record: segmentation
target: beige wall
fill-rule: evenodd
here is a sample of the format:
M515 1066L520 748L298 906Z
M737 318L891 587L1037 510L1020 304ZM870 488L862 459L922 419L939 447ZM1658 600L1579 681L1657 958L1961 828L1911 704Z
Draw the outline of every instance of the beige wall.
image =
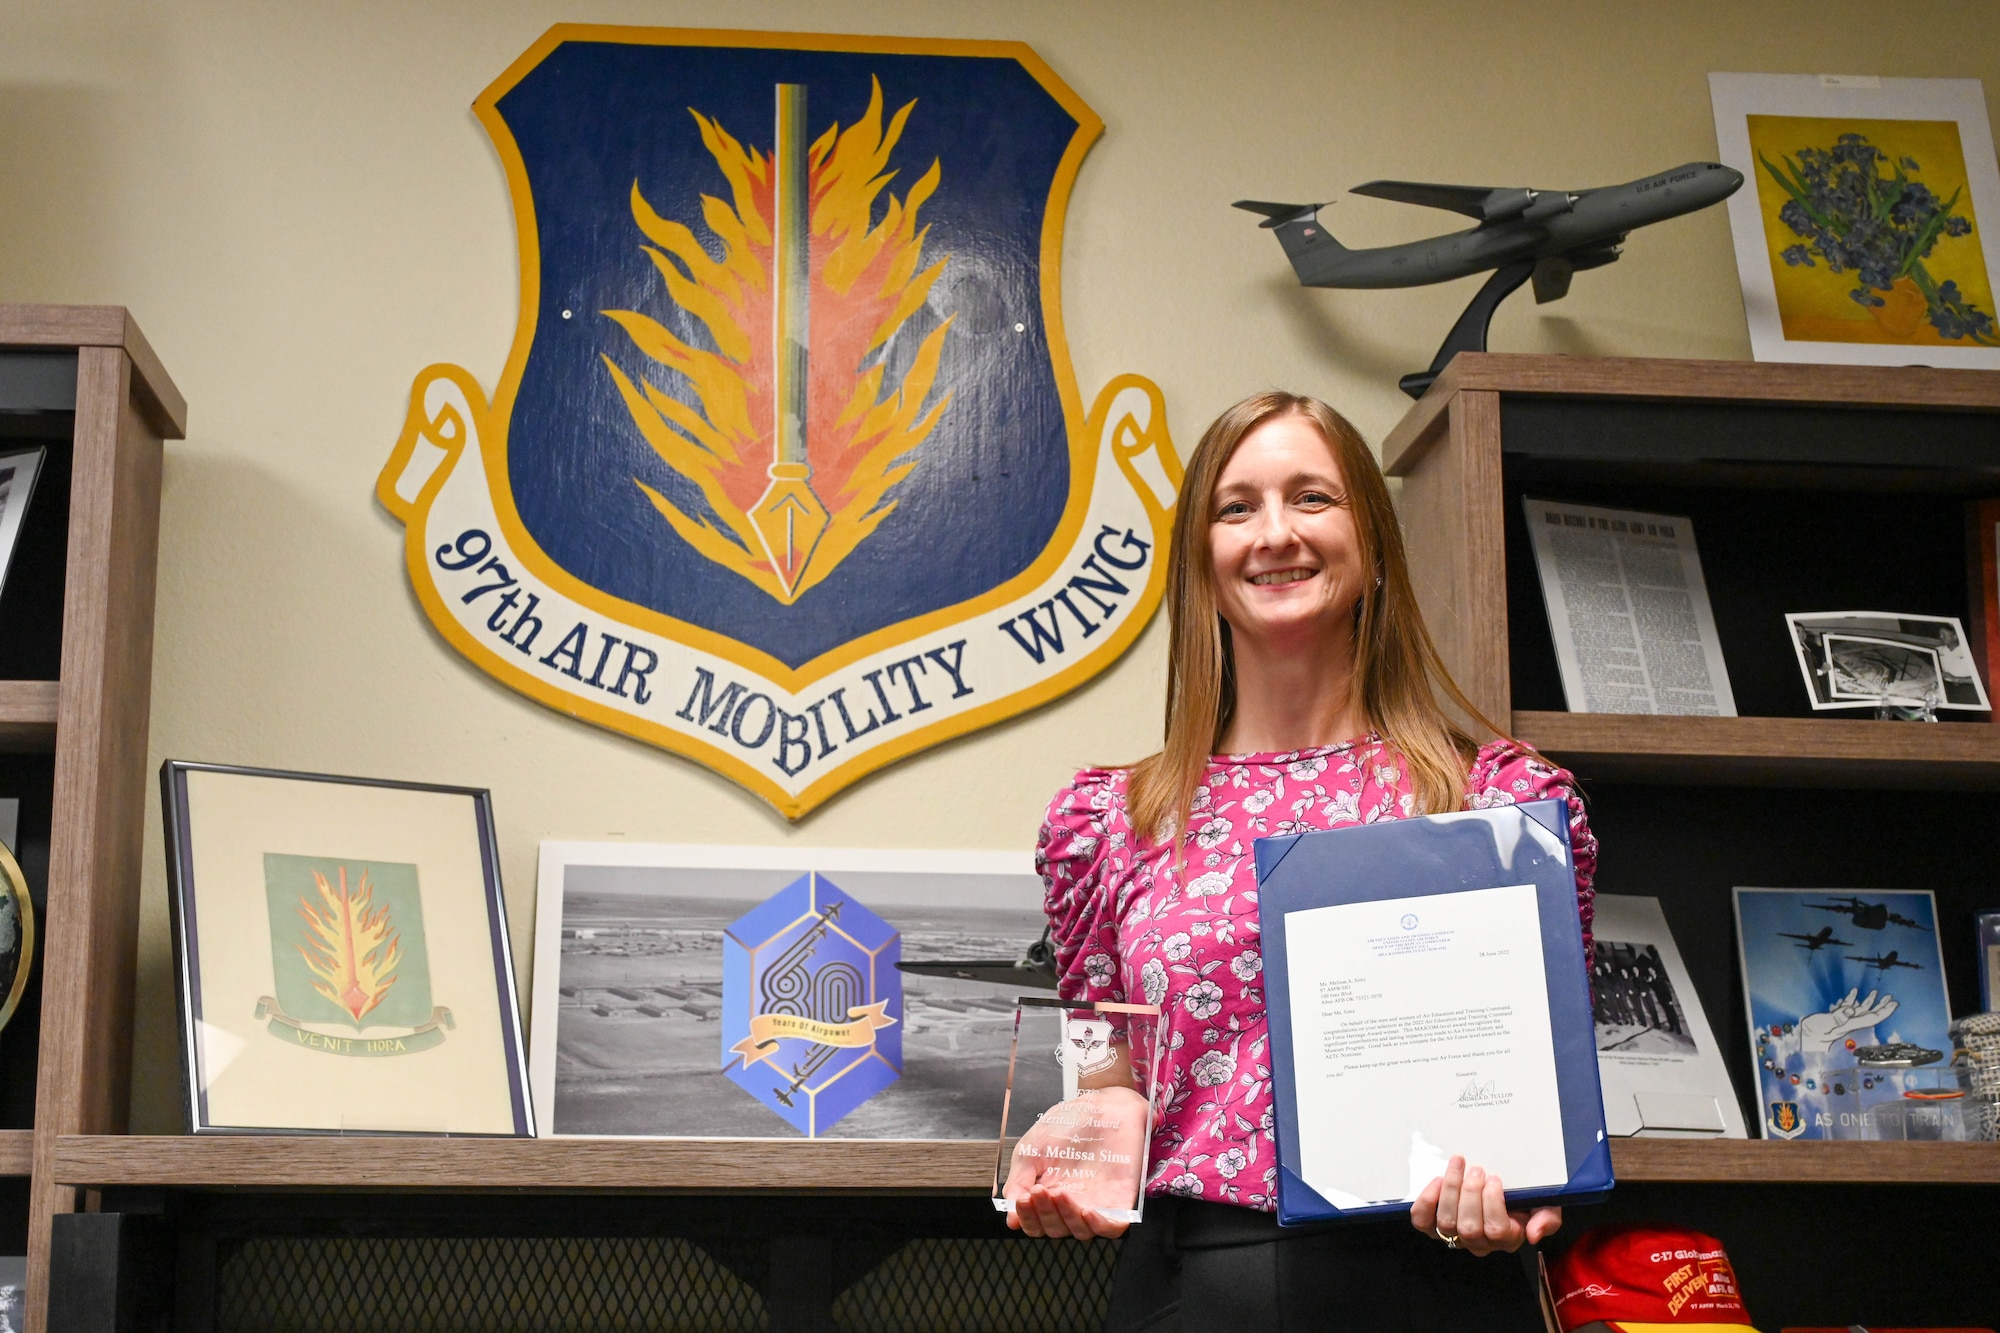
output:
M1271 240L1226 204L1239 196L1320 200L1374 176L1561 187L1609 183L1715 152L1704 73L1719 70L1978 77L2000 92L2000 10L1988 3L1464 2L1078 4L1078 0L572 3L133 2L0 3L0 300L128 304L191 402L191 438L168 449L151 753L166 756L487 785L494 790L517 944L531 931L536 843L545 837L1000 848L1030 845L1047 795L1081 762L1138 756L1155 741L1163 666L1160 626L1096 683L1033 715L917 757L854 788L797 826L691 763L562 718L479 675L429 629L400 568L401 530L371 495L421 367L459 362L492 386L515 324L514 238L500 168L468 105L551 22L588 21L1025 39L1105 118L1071 206L1064 307L1085 397L1116 372L1139 371L1162 384L1183 451L1213 412L1245 392L1276 383L1328 396L1378 440L1406 407L1394 378L1424 364L1474 284L1389 293L1302 293ZM1516 297L1495 325L1496 349L1734 358L1748 355L1724 212L1718 209L1636 234L1618 266L1580 276L1569 300L1543 309ZM171 1131L181 1115L157 808L149 819L133 1127ZM1411 239L1443 227L1444 215L1349 199L1328 220L1349 245Z

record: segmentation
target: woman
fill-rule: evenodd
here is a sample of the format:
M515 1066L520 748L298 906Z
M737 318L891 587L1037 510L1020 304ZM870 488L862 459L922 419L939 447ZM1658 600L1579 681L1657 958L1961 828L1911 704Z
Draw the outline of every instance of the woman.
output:
M1188 464L1167 583L1171 636L1164 749L1127 771L1085 770L1053 802L1037 849L1065 998L1151 1002L1163 1006L1162 1110L1152 1143L1146 1219L1122 1245L1107 1329L1540 1329L1534 1292L1517 1260L1485 1257L1542 1239L1560 1226L1560 1210L1508 1211L1500 1179L1458 1158L1416 1198L1408 1223L1278 1230L1274 1219L1276 1166L1252 841L1260 837L1549 797L1568 799L1580 912L1587 939L1596 848L1569 775L1490 727L1447 676L1420 618L1385 480L1355 429L1321 401L1274 391L1241 401L1214 421ZM1113 1236L1125 1229L1017 1159L1010 1224L1042 1236ZM1142 1105L1130 1081L1083 1094L1129 1113ZM1482 745L1442 712L1439 693L1494 736Z

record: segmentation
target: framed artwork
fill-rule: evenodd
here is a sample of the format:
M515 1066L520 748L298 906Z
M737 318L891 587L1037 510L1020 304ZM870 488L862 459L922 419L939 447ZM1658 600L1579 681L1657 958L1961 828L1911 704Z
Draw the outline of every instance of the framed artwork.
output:
M195 1133L397 1133L526 1136L533 1125L489 794L484 790L168 761L161 774L190 1128Z
M1764 361L2000 368L2000 328L1995 322L2000 271L1988 233L2000 223L2000 180L1983 91L1978 80L1713 73L1709 76L1720 158L1753 184L1731 196L1728 207L1754 358Z
M1023 993L1053 996L1054 974L1041 961L1043 887L1028 853L863 850L544 842L538 884L531 1079L543 1134L561 1136L925 1139L992 1139L1005 1099L1017 1001Z
M1949 1068L1953 1046L1934 895L1927 890L1811 890L1736 887L1734 893L1740 964L1762 1138L1856 1139L1942 1137L1922 1132L1924 1120L1935 1120L1935 1102L1957 1086Z

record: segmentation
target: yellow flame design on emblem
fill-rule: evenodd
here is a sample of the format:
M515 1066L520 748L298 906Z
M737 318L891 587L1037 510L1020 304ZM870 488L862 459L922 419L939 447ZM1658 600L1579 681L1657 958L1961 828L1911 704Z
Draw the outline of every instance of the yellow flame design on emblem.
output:
M919 269L928 228L918 226L918 211L938 187L942 169L936 160L901 199L890 193L881 221L869 225L877 201L897 174L887 164L917 102L902 105L884 127L882 86L874 79L868 109L856 124L829 127L804 154L810 236L799 239L808 254L810 327L806 395L808 498L821 505L807 550L787 569L774 555L768 524L774 480L780 476L777 443L776 269L783 243L775 235L776 158L739 141L713 119L690 107L704 144L730 187L731 202L703 194L702 219L722 248L715 259L688 226L655 213L634 181L631 211L670 298L705 327L715 350L693 346L650 317L630 310L605 310L645 357L686 377L698 407L602 358L634 422L664 463L699 489L708 512L694 515L642 480L634 479L674 530L703 556L742 575L782 603L793 603L856 549L897 506L889 492L915 467L914 454L936 425L952 397L945 392L927 409L951 318L924 337L900 382L885 387L886 344L925 303L947 260Z
M344 865L338 872L339 886L336 890L319 871L313 875L320 900L317 904L302 896L298 909L310 932L306 943L298 949L315 978L314 989L349 1013L358 1028L363 1017L377 1007L395 983L401 955L399 935L389 923L388 907L374 908L368 875L365 869L351 893Z

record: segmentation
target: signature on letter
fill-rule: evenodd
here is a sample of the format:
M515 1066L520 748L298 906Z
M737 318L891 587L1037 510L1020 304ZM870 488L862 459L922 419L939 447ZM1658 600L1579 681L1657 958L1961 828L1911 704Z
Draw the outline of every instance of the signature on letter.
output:
M1473 1105L1506 1100L1508 1096L1497 1091L1497 1079L1489 1079L1482 1082L1475 1077L1467 1080L1461 1091L1457 1101L1460 1106Z

